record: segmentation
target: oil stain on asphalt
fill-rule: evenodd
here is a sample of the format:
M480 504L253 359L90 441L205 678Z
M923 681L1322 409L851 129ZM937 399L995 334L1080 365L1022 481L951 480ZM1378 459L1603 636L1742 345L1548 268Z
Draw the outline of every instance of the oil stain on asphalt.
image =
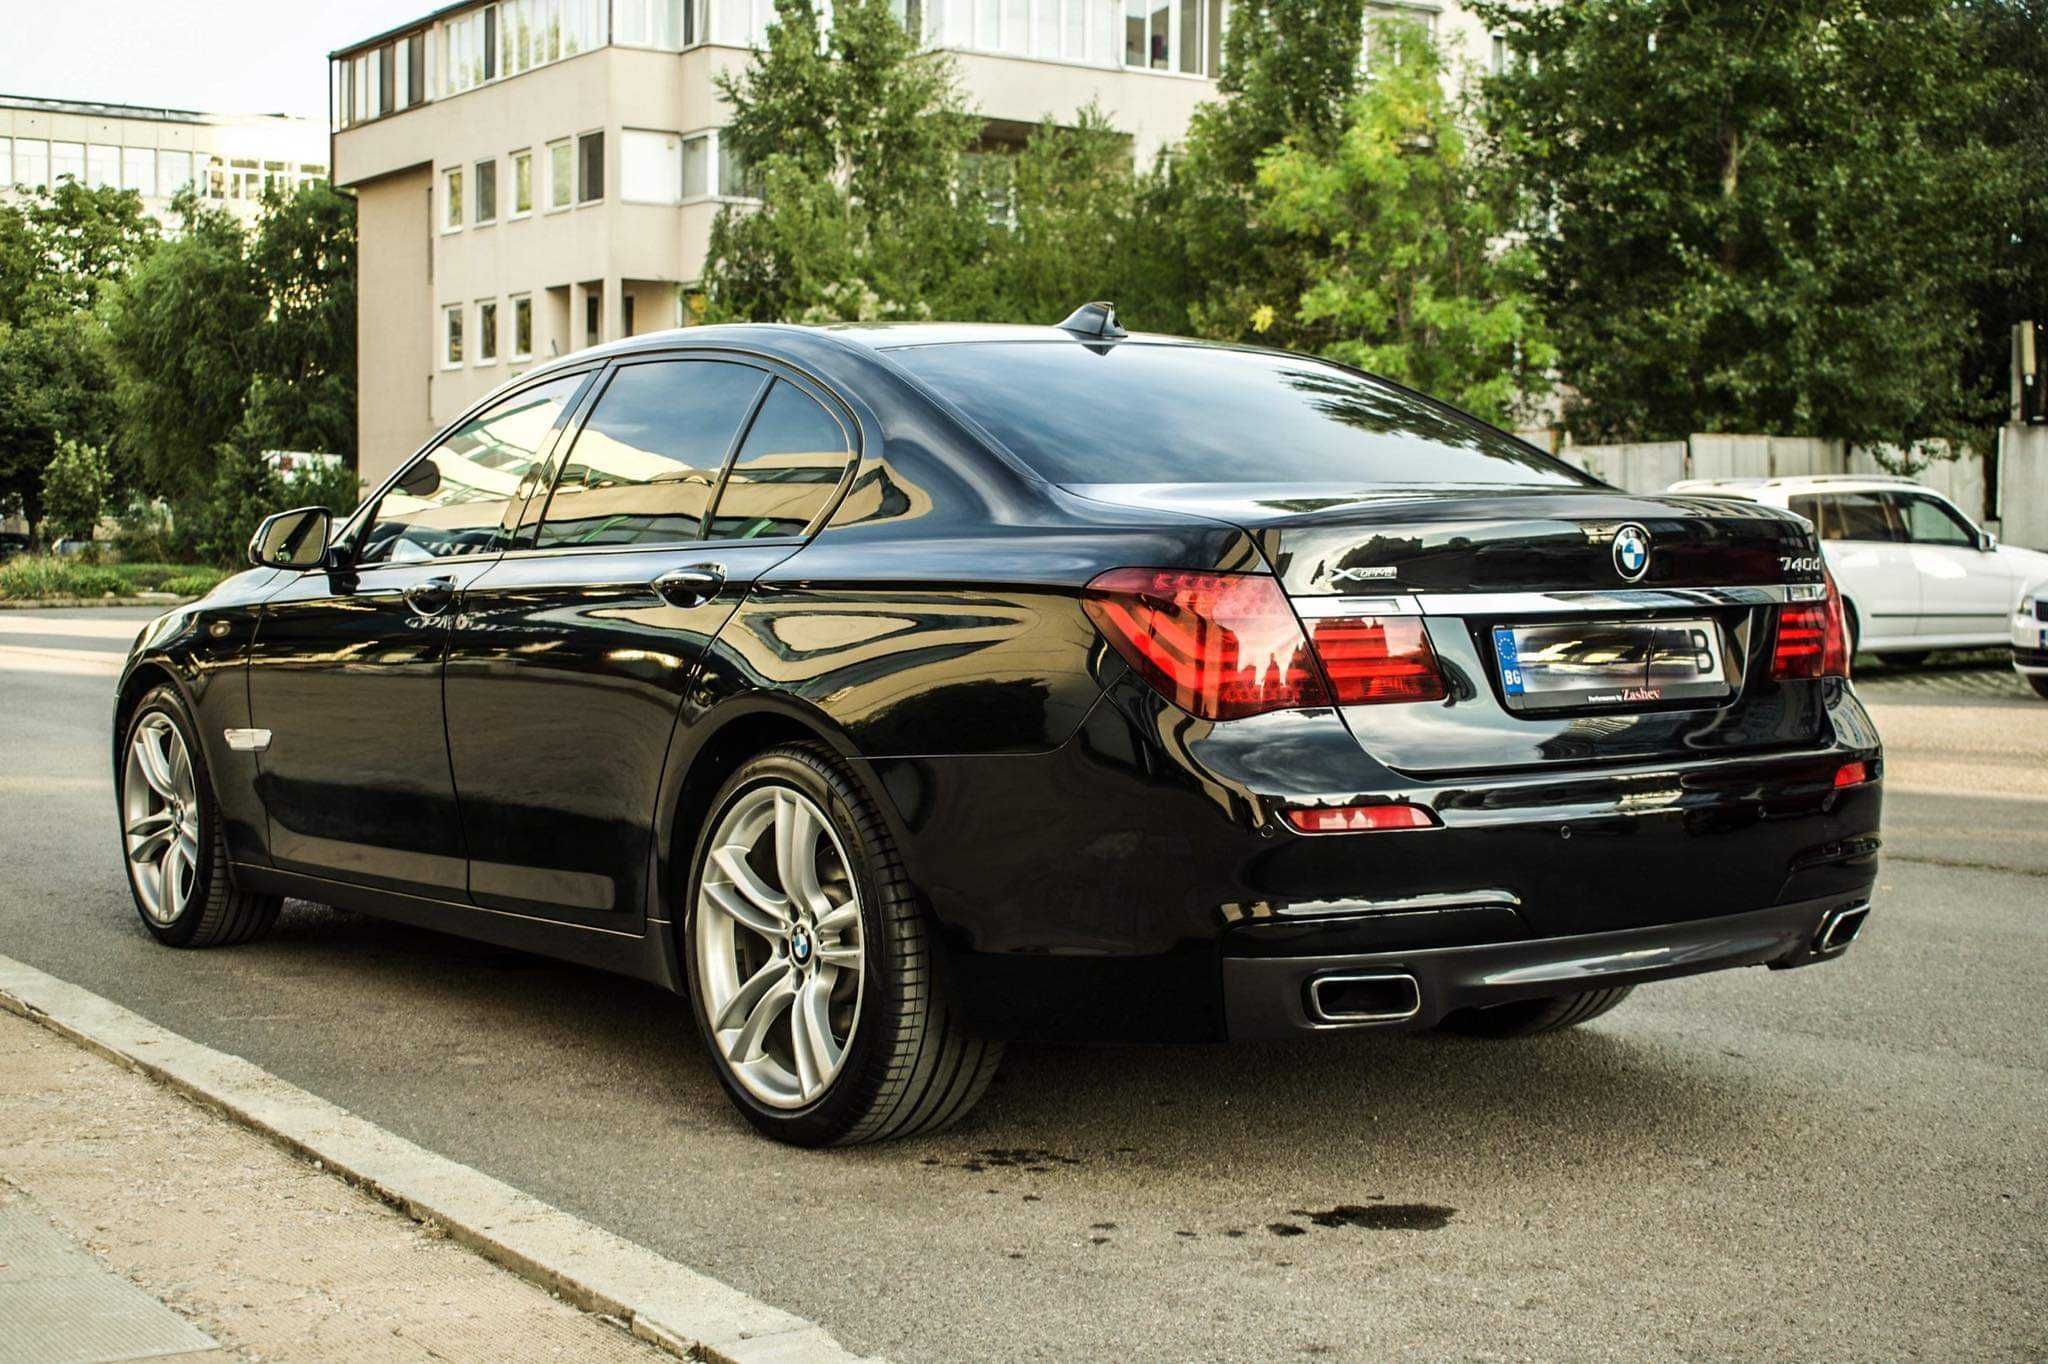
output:
M1368 1205L1340 1205L1321 1211L1290 1209L1290 1216L1305 1219L1320 1228L1354 1227L1369 1230L1400 1230L1429 1231L1443 1229L1455 1214L1455 1208L1433 1204L1376 1202ZM1266 1229L1275 1236L1292 1236L1304 1234L1306 1229L1297 1223L1273 1222Z

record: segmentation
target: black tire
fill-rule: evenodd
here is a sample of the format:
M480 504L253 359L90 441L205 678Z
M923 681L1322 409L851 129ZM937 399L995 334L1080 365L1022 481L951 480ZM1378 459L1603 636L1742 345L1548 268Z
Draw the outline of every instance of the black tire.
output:
M1438 1025L1442 1030L1466 1036L1501 1039L1531 1036L1579 1025L1611 1011L1630 995L1634 988L1626 986L1523 1001L1485 1008L1460 1010L1449 1015Z
M700 1038L729 1097L756 1129L780 1141L808 1147L858 1144L936 1132L959 1122L985 1093L1002 1057L1003 1043L970 1035L934 980L936 944L887 826L873 802L840 760L821 744L795 743L771 749L746 762L725 782L699 831L690 867L680 944ZM751 793L770 785L793 788L826 815L843 852L860 911L862 979L853 1029L838 1069L819 1096L801 1108L763 1102L738 1081L717 1039L708 1010L697 928L701 891L712 838L726 814Z
M234 886L222 830L223 825L201 745L180 693L167 684L149 692L135 708L124 731L117 784L117 826L125 809L128 755L139 731L152 717L163 716L177 730L188 755L197 798L198 835L190 891L181 909L166 922L149 913L134 864L126 857L127 839L123 836L124 867L139 917L150 933L162 944L182 948L229 946L253 941L273 929L281 908L282 897L249 893Z
M2027 682L2037 696L2048 699L2048 674L2035 673L2024 675Z

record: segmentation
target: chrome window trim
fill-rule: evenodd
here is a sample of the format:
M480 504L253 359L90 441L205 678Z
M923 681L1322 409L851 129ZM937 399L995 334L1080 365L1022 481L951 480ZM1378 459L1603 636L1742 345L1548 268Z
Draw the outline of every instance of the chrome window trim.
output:
M1298 614L1307 619L1354 616L1414 615L1544 615L1616 610L1633 611L1723 606L1758 606L1824 600L1827 591L1823 583L1802 583L1704 588L1669 588L1507 593L1382 594L1367 596L1294 597L1291 602Z
M1463 892L1430 893L1401 898L1276 902L1273 907L1276 918L1341 918L1373 915L1440 911L1450 909L1499 907L1518 909L1522 902L1518 895L1505 889L1479 889Z

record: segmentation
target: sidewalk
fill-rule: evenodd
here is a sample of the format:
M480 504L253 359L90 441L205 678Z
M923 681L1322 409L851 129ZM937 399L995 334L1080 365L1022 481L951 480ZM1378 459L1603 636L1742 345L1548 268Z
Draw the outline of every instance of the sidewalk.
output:
M183 1360L656 1361L673 1358L489 1263L241 1127L12 1013L0 1011L0 1364L163 1358Z

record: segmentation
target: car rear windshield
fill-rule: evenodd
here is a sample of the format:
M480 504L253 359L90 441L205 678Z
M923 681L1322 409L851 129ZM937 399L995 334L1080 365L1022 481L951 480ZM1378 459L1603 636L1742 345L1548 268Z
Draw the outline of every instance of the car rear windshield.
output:
M1513 437L1383 382L1311 358L1211 347L1133 342L1098 347L1060 341L993 341L901 347L890 357L987 430L1043 478L1059 484L1158 483L1438 484L1449 483L1596 486L1595 481Z

